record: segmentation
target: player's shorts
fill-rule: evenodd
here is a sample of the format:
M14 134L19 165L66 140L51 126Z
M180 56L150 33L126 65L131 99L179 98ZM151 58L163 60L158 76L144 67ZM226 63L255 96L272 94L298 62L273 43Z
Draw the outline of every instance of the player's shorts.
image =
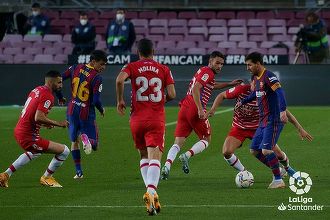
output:
M69 136L71 141L73 142L77 141L80 134L86 134L90 140L92 145L93 150L97 150L98 140L98 131L95 119L87 120L80 120L79 116L73 115L67 115L67 119L69 123Z
M135 145L136 148L141 150L146 148L147 147L159 147L160 151L163 152L164 148L165 125L165 123L164 122L154 121L140 121L130 120L130 126L132 135Z
M211 135L211 127L208 119L200 119L198 115L197 107L195 106L188 107L184 105L183 104L180 108L178 115L178 119L175 131L175 137L188 137L192 131L193 130L198 135L199 139L203 139Z
M283 128L283 124L281 123L270 123L265 127L259 127L256 131L254 136L252 140L251 146L250 148L254 150L259 150L264 149L271 150L276 144Z
M46 152L49 146L49 143L50 141L46 139L44 139L40 137L36 140L35 141L32 134L29 135L20 133L15 131L14 134L15 138L17 142L20 146L22 148L26 151L29 151L33 153L41 153Z
M244 142L246 138L251 139L252 139L256 131L255 129L244 129L234 126L230 129L230 130L227 136L231 136L241 141L242 144Z

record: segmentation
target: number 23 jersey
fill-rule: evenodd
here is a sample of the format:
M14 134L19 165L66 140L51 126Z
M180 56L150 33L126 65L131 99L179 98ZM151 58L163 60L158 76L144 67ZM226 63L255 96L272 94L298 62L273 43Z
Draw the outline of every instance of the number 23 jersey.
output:
M165 122L165 112L164 108L165 100L165 88L169 85L174 83L174 82L170 69L166 66L159 63L151 59L144 59L134 62L130 63L124 66L121 71L127 73L131 81L132 88L131 97L131 120L154 120L161 121Z

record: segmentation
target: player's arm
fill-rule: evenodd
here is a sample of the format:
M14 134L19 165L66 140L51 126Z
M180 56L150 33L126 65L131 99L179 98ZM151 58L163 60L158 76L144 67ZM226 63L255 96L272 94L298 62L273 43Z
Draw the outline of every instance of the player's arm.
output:
M278 97L280 109L280 118L283 123L287 123L288 121L288 119L286 109L287 106L285 97L284 92L284 91L281 87L279 82L277 82L271 87L276 93Z
M241 101L236 103L235 108L237 108L241 107L241 106L251 102L252 101L256 99L256 91L251 91L251 92L248 97L245 98Z
M198 114L200 119L204 119L206 118L206 114L205 114L201 103L200 96L200 91L203 86L200 82L196 81L192 89L192 94L193 98L198 110Z
M61 106L64 106L65 105L67 100L64 96L62 92L62 90L58 90L55 92L55 96L56 96L58 100L58 104ZM72 75L74 68L75 70L75 65L74 65L72 66L71 66L61 74L62 78L63 81L71 77L71 73Z
M176 97L176 93L175 89L174 84L170 84L166 86L166 92L167 92L165 96L165 102L167 102L175 98Z
M223 100L227 99L226 92L227 91L224 91L217 95L216 99L215 99L211 108L207 114L208 117L212 117L215 113L216 109L222 104Z
M48 118L44 112L40 110L37 110L35 114L35 121L38 123L43 125L47 127L55 126L60 127L64 127L62 128L68 127L68 121L59 121L53 120Z
M214 89L223 89L223 88L235 86L242 83L244 81L241 79L236 79L230 82L215 82Z
M287 109L286 110L286 114L288 118L288 121L295 126L298 131L300 136L302 140L306 139L310 141L314 140L313 139L313 138L302 126L291 112Z
M129 76L126 72L122 72L122 70L117 77L116 80L116 88L117 106L117 110L118 114L123 115L125 114L125 111L126 107L123 95L124 95L124 82L128 77Z
M99 75L94 78L92 86L93 90L93 98L92 103L98 110L102 116L104 116L105 110L103 107L100 97L102 90L102 79Z

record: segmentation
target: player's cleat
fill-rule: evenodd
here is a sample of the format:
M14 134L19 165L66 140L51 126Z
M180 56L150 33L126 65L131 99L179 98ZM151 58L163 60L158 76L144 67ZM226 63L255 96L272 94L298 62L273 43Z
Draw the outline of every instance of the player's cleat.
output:
M161 179L163 180L167 180L169 177L169 169L165 166L163 166L161 172Z
M281 179L279 180L273 180L272 182L268 187L268 189L284 188L285 188L285 184L283 180Z
M77 172L75 176L72 178L77 179L82 179L83 177L83 173L81 172Z
M185 154L181 154L179 157L180 162L181 160L182 165L182 169L184 173L188 174L189 172L189 168L188 159L186 155Z
M280 168L280 174L282 178L286 177L288 175L286 170L284 168L280 167L279 170Z
M4 187L7 188L8 186L9 175L5 172L1 173L0 174L0 187Z
M54 177L50 176L46 177L48 176L42 176L40 179L41 186L42 185L52 187L62 187L62 185L61 185L56 181Z
M157 213L160 213L161 209L161 205L159 201L159 197L157 193L155 193L154 196L154 205Z
M147 210L148 215L157 215L157 210L156 212L154 198L150 193L146 192L143 197L143 199L145 203Z
M83 149L86 154L90 154L92 151L92 146L87 135L85 134L81 134L81 138L83 145Z

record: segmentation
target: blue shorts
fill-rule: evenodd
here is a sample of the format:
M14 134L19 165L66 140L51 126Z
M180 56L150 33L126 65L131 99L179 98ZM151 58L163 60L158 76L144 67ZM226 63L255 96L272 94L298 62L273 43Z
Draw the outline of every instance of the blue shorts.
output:
M283 128L283 124L281 123L270 123L265 127L258 127L258 128L255 133L251 144L250 149L255 150L260 150L264 149L271 150L276 144Z
M78 136L83 133L86 134L91 141L92 146L94 150L96 150L98 142L98 131L97 127L96 122L94 119L88 120L80 120L79 115L67 115L67 119L69 122L69 136L71 141L74 142L78 140Z

